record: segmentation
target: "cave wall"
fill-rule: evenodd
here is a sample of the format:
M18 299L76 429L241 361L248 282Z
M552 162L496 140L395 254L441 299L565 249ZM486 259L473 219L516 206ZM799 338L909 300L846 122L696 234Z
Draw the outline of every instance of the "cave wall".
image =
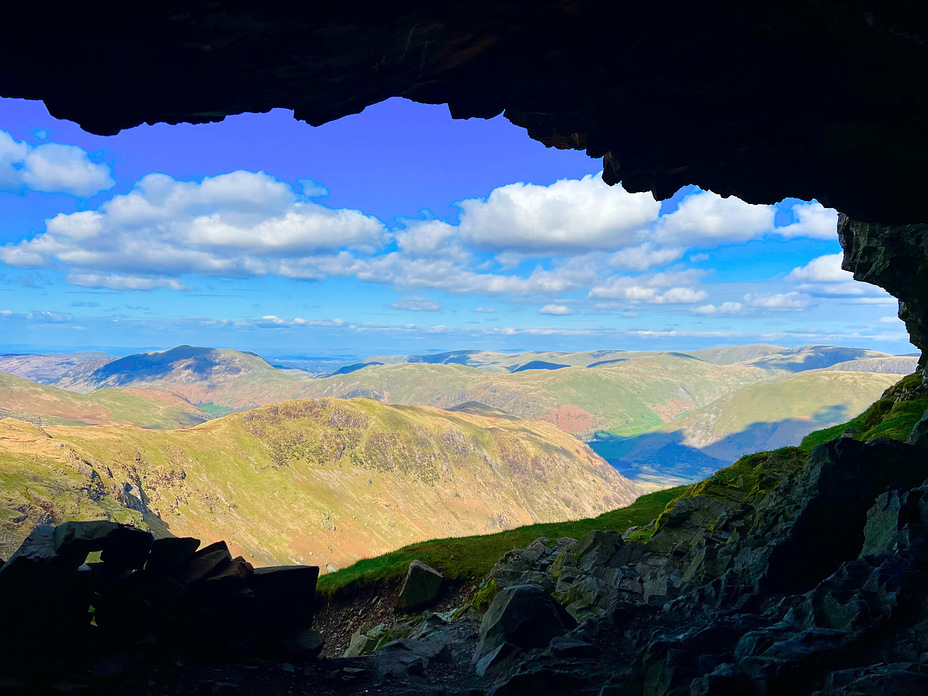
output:
M896 226L855 221L842 214L839 218L838 229L839 240L844 250L843 269L853 272L855 279L884 288L899 300L899 317L904 321L912 343L923 352L919 365L923 370L926 365L928 344L928 225L917 224Z
M550 147L582 149L603 160L605 181L666 198L687 183L757 203L771 203L788 196L815 198L858 219L892 224L928 221L920 200L928 170L928 8L909 3L826 0L811 2L616 3L605 0L475 0L315 3L184 2L130 3L99 0L77 3L40 1L5 6L0 55L0 96L43 99L53 115L77 121L88 131L107 134L145 122L207 122L235 113L283 107L316 126L392 96L448 105L454 117L488 117L500 113Z

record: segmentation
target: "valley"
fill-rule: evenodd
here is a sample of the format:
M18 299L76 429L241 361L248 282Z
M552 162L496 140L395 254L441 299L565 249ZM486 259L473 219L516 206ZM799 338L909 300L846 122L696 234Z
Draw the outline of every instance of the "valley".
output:
M332 570L413 542L443 536L483 534L529 524L590 517L632 503L641 491L579 441L547 423L518 421L418 407L388 406L369 399L291 401L231 415L185 430L147 430L129 426L41 427L11 419L0 420L0 557L5 557L38 521L107 518L153 528L156 533L229 540L232 548L257 564L310 563Z
M473 350L423 355L380 355L333 369L327 377L296 369L275 367L255 353L187 346L118 358L98 353L0 357L0 367L64 390L56 400L70 405L53 410L37 391L31 407L20 382L3 413L31 421L46 415L45 423L130 423L147 427L180 427L242 410L296 398L372 398L387 404L424 406L548 423L587 442L625 474L652 488L691 482L751 451L794 443L813 430L838 423L858 413L895 379L916 369L917 358L835 346L808 346L790 349L762 344L688 351L619 351L500 353ZM120 420L95 403L116 398L117 393L141 407L146 398L164 412L172 398L174 411L156 417L140 414ZM73 393L87 395L82 403Z
M331 570L421 540L484 534L531 524L587 518L627 505L643 492L686 484L713 474L746 453L797 444L807 433L843 423L862 411L914 364L914 359L828 345L790 349L761 345L683 352L492 353L472 351L424 356L383 356L336 369L322 378L301 370L276 368L255 353L185 346L119 358L97 354L4 357L3 367L35 378L0 373L0 521L0 558L38 521L104 517L145 526L158 533L229 539L235 550L257 564L312 563Z

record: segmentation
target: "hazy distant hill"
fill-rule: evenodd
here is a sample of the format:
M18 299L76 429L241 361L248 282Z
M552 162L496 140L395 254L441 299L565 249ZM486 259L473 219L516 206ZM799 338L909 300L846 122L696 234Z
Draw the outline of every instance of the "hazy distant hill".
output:
M886 374L905 375L912 374L916 369L920 358L913 356L894 356L890 357L877 357L852 360L835 364L826 369L841 371L874 372Z
M797 348L786 348L765 344L756 344L689 351L638 351L604 350L580 352L540 352L506 353L471 350L419 355L373 356L353 367L374 364L424 363L431 364L457 364L490 371L512 371L527 363L546 363L595 368L612 365L617 362L662 354L692 357L718 365L744 363L770 370L798 371L823 368L841 362L859 359L896 357L888 354L870 350L835 346L810 345Z
M303 385L312 380L311 376L299 370L283 370L273 367L261 357L253 353L231 350L180 346L166 351L137 354L114 360L89 372L76 375L65 375L57 382L57 386L84 393L106 387L121 388L136 387L174 391L197 405L214 405L236 410L282 401L298 396Z
M469 402L477 402L524 419L544 419L571 433L588 436L599 430L613 430L622 434L636 434L656 427L692 409L709 403L741 386L771 379L770 371L743 365L716 365L684 356L656 354L627 360L598 368L569 367L508 372L496 372L454 364L404 363L372 367L309 382L302 393L307 396L349 398L359 396L374 398L386 403L424 405L446 408Z
M16 354L0 355L0 372L16 375L43 384L52 384L68 372L81 368L96 369L117 358L108 354L96 351L82 351L71 353L43 354Z
M111 424L130 424L148 428L177 428L193 426L208 419L208 415L178 395L170 392L160 391L102 389L87 395L75 393L36 383L10 374L0 373L0 418L11 417L47 425L63 424L86 425Z
M213 540L222 538L260 564L302 562L341 567L361 557L375 555L418 540L490 532L530 523L588 517L631 503L640 491L582 443L547 423L531 423L423 408L387 406L376 401L323 399L283 403L229 416L183 431L146 430L125 426L39 428L10 418L0 423L0 556L6 556L38 519L94 518L101 516L167 526L172 533Z

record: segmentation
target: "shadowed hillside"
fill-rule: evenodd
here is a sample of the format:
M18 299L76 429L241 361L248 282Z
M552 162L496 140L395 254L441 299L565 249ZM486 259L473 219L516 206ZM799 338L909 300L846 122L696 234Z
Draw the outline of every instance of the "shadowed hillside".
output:
M698 408L651 432L631 437L618 437L602 432L590 443L594 450L617 467L626 476L648 482L669 485L695 481L749 453L798 444L808 433L844 422L860 413L887 388L897 381L897 376L877 373L820 370L802 373L784 381L745 386L705 406ZM827 399L833 403L823 405Z

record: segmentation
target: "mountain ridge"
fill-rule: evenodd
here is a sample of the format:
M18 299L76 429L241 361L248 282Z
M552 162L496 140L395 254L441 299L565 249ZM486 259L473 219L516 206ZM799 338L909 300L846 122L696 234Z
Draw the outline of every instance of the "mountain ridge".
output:
M595 515L631 503L641 491L578 440L551 425L410 406L390 406L371 400L308 399L261 407L179 430L145 430L129 426L39 427L8 419L0 422L0 534L8 548L19 543L37 519L109 516L143 525L145 515L155 515L174 534L226 540L257 564L304 563L339 566L431 537L479 534L535 522L564 520Z

